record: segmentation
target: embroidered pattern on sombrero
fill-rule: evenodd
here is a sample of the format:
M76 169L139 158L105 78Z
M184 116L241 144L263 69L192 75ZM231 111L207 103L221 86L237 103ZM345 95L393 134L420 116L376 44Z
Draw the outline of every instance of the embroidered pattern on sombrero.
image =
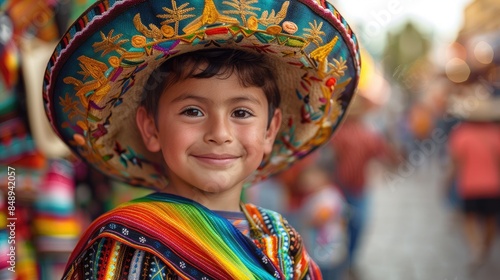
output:
M254 183L284 169L290 164L327 142L343 116L355 90L359 73L359 58L356 39L342 17L328 4L319 5L313 0L294 1L218 0L172 1L103 1L95 5L71 27L56 49L49 63L44 82L44 95L46 110L52 125L62 139L77 153L100 170L130 184L160 189L166 185L168 179L163 176L161 157L148 152L143 145L135 126L135 109L141 98L141 89L152 85L146 84L151 71L172 56L204 48L237 48L268 55L270 62L277 71L278 83L282 97L283 123L271 156L263 161L258 171L246 181Z

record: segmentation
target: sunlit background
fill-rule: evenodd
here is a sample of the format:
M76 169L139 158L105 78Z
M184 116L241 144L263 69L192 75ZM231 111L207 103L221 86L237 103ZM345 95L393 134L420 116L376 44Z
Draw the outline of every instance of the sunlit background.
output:
M306 237L312 229L304 221L318 214L310 211L320 204L313 199L323 185L305 190L297 176L314 164L326 169L331 199L326 201L326 208L331 210L328 222L334 252L315 251L317 244L308 244L313 259L321 259L332 255L330 268L336 269L331 279L396 280L433 280L500 279L500 217L495 217L492 240L476 247L470 239L471 221L464 217L462 207L464 196L459 190L459 175L451 157L455 146L450 143L451 134L462 130L462 122L471 121L498 127L500 119L500 0L419 0L331 0L358 36L362 55L362 75L357 99L350 109L348 120L328 146L292 170L245 192L243 199L281 212ZM99 215L123 202L148 192L107 179L72 156L49 128L43 112L40 89L43 70L53 48L70 21L75 18L93 2L89 0L45 1L39 0L0 0L0 161L0 210L0 270L0 279L59 279L77 239L89 223ZM9 272L9 235L8 166L16 169L16 273ZM361 224L355 253L349 259L349 240L353 240L350 224L354 219ZM354 172L364 179L355 191L348 190L342 180L350 172ZM353 157L369 147L372 151L357 162ZM355 162L354 170L343 169L345 162ZM362 144L359 138L370 139ZM483 254L479 247L489 249ZM491 142L500 144L500 138Z

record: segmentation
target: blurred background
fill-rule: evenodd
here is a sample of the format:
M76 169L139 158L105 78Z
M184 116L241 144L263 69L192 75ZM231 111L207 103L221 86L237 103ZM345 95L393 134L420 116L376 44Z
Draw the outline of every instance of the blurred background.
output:
M438 1L366 0L337 0L332 2L351 25L361 45L362 69L358 95L349 110L348 116L329 144L289 170L244 192L243 200L281 212L301 234L311 256L321 267L326 279L421 279L425 280L500 279L500 16L500 0L442 0ZM110 180L73 156L52 132L44 116L41 94L44 67L59 38L74 19L95 1L89 0L0 0L0 167L0 279L59 279L68 257L80 235L94 218L121 203L149 192ZM9 176L8 171L15 171L15 189ZM16 272L9 271L14 263ZM15 240L15 252L10 251Z

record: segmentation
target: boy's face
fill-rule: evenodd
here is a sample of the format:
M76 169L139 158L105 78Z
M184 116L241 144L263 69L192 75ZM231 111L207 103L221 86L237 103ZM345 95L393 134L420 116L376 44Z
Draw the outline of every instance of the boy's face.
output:
M179 82L166 89L159 100L156 127L153 116L142 117L138 115L146 114L143 108L139 108L137 121L145 143L148 149L153 152L161 151L168 168L168 176L171 189L178 194L196 200L196 191L212 194L232 193L239 198L243 181L259 166L265 154L270 153L281 122L281 112L277 109L268 128L268 102L262 89L255 87L243 87L239 82L237 75L233 74L227 79L214 78L200 79L190 78Z

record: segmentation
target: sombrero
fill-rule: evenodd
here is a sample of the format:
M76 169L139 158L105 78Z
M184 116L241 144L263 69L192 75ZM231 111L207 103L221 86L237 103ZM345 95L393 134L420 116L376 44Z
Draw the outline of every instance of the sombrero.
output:
M158 1L135 0L96 2L70 27L57 46L48 64L44 79L43 96L47 115L54 130L75 153L102 172L129 184L156 189L163 189L169 180L162 173L163 161L159 154L150 154L144 146L135 123L135 112L146 82L151 72L169 58L188 52L211 48L234 48L267 55L275 70L282 101L283 121L272 152L245 182L252 184L282 170L327 142L343 117L357 86L360 69L359 50L357 40L347 23L331 4L325 1L301 0L297 1L245 0L178 0Z

